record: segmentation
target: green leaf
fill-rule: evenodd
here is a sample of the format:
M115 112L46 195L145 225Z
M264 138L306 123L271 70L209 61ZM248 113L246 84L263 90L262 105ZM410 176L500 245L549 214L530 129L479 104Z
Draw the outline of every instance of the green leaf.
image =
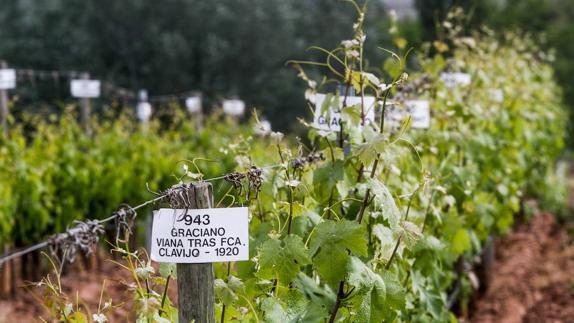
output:
M380 181L376 179L368 179L367 184L374 196L374 204L375 208L381 210L385 219L387 220L392 230L397 227L398 227L401 216L400 212L393 197L388 189L385 184Z
M442 296L440 292L436 290L433 286L428 286L426 283L426 278L420 273L415 270L412 274L412 284L413 290L418 296L422 306L423 310L429 313L437 320L445 310L446 306L446 299Z
M331 193L335 186L339 181L343 180L344 168L344 164L342 160L337 160L333 163L326 163L322 166L314 171L313 176L313 183L314 193L318 200L321 202L328 200L331 195Z
M266 298L262 303L261 307L265 313L265 322L292 323L298 323L302 322L317 323L324 322L328 314L328 309L323 305L309 301L300 290L289 290L279 298L275 297Z
M228 305L230 305L238 299L238 297L235 293L228 285L224 280L220 279L216 279L214 282L214 289L216 297L221 300L223 304Z
M379 153L382 153L385 147L386 142L387 142L386 138L384 134L376 134L372 139L365 143L357 145L357 147L354 151L354 155L365 165L371 165L374 161Z
M396 236L391 229L387 227L382 224L375 224L372 229L372 234L379 240L380 244L380 248L379 250L382 257L386 260L390 259L392 253L396 242Z
M216 279L214 282L214 288L216 297L220 299L224 305L230 305L239 299L238 298L237 294L245 294L245 286L243 282L238 278L232 275L227 278L227 283L221 279Z
M406 300L405 291L400 282L397 274L389 271L384 271L381 275L386 287L386 299L385 304L391 308L400 311L404 309Z
M302 273L299 273L295 281L294 280L294 284L305 296L305 297L315 304L319 304L326 308L330 309L334 306L336 299L335 293L331 290L329 286L325 285L324 287L319 286L313 279Z
M384 315L384 311L388 311L388 308L385 308L386 290L385 282L383 281L382 277L375 273L359 259L355 257L351 257L347 268L349 275L347 282L352 286L356 288L356 292L352 299L355 311L357 313L356 322L382 322Z
M328 315L328 311L326 307L316 303L310 302L300 290L292 289L281 297L285 301L286 312L288 316L288 322L293 323L305 322L314 323L323 323L326 316Z
M311 240L310 249L312 255L315 255L319 249L348 249L352 252L363 256L367 256L367 241L365 228L361 225L354 221L345 220L337 221L328 220L317 225L316 231Z
M401 65L400 61L394 58L394 57L390 57L385 60L383 67L386 72L390 74L393 79L398 77L401 73L402 72Z
M232 275L230 275L227 280L227 283L230 289L231 288L234 292L239 293L245 293L245 285L242 280Z
M160 263L159 268L159 273L162 277L166 278L169 276L174 277L172 278L177 278L177 274L176 265L175 263Z
M344 220L336 222L329 220L317 225L315 232L311 239L310 250L313 257L314 263L321 277L327 282L333 286L345 277L347 262L349 258L348 250L355 254L365 256L367 255L367 244L366 231L364 227L356 222L352 221Z
M273 297L266 297L261 304L261 307L265 314L266 322L272 322L283 323L288 321L288 317L279 300Z
M349 256L346 250L339 248L334 249L322 248L317 254L314 259L314 264L320 277L329 284L334 287L346 277L346 264L349 258Z
M452 250L457 254L461 254L470 249L471 247L471 242L470 238L466 229L460 228L462 229L457 230L452 240Z
M284 283L288 283L292 281L300 270L300 266L308 264L311 262L308 252L300 236L292 234L286 237L282 240L271 239L264 242L259 251L259 260L260 270L257 275L261 278L266 279L277 279Z

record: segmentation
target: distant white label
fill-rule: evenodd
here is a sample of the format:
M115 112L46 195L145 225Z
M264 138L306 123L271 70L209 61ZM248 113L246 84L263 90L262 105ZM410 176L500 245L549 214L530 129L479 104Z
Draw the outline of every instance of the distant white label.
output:
M441 73L440 75L440 79L444 82L447 87L452 88L458 85L465 86L470 85L471 81L471 77L470 74L464 73Z
M224 113L233 116L241 116L244 114L245 110L245 105L244 101L235 99L231 100L224 100L223 103L223 109Z
M200 113L202 110L201 103L201 99L198 95L193 97L188 97L185 102L186 107L188 112L193 114L196 113Z
M71 93L73 97L82 98L96 98L100 96L100 81L96 80L86 80L81 79L77 80L71 80Z
M248 208L244 207L232 208L192 209L161 209L154 212L151 248L151 259L158 262L183 263L201 263L243 261L249 259Z
M6 90L9 89L14 89L16 86L16 74L14 69L0 69L0 89Z
M430 110L429 101L425 100L408 100L404 102L404 109L400 109L394 105L387 106L387 110L385 120L388 125L392 127L399 127L407 116L411 115L411 127L417 129L425 129L430 127Z
M327 97L325 94L315 94L315 115L313 124L315 128L326 131L341 131L341 113L340 111L343 107L343 97L339 97L339 105L338 109L334 109L331 105L326 111L321 111ZM363 103L365 111L365 118L367 123L375 121L375 98L371 96L365 96L362 98L359 96L348 96L346 99L346 105L351 106ZM334 100L336 97L332 95L331 99Z
M409 100L405 102L405 106L407 110L411 115L411 127L421 129L430 128L430 114L429 101L423 100Z
M271 124L270 122L266 120L262 120L257 124L255 126L254 132L255 134L260 136L264 136L270 133L272 129Z
M145 122L149 121L150 118L152 114L152 108L150 103L146 102L139 102L137 105L137 109L136 114L137 112L137 117L140 121Z
M489 89L488 92L489 96L496 102L503 102L504 100L504 92L500 89Z

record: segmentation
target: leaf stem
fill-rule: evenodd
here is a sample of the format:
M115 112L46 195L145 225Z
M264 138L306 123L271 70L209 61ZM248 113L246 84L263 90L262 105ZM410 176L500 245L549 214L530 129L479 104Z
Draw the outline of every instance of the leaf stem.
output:
M289 188L289 212L287 230L287 231L288 236L291 232L292 221L293 215L293 190L290 186Z
M171 275L168 275L166 281L166 283L162 297L161 306L162 311L163 311L164 305L167 297L167 293L170 281Z
M430 210L432 203L433 198L436 191L436 190L433 189L431 194L429 200L425 213L423 224L421 231L421 235L423 233L426 227L428 216L430 214Z
M335 321L337 314L339 308L341 304L341 302L345 295L344 290L345 281L341 281L339 284L339 287L335 304L332 310L330 318L328 322L332 323Z
M403 234L404 233L401 233L398 238L396 244L390 257L388 262L385 267L386 270L389 270L393 260L400 245ZM417 192L421 189L423 185L419 185L412 194L409 199L409 201L406 212L404 221L407 221L410 211L412 203L413 198Z
M360 209L357 215L357 220L359 224L361 223L366 209L366 207L371 203L370 196L371 191L369 187L366 192ZM370 177L373 178L375 177L377 167L379 162L380 154L377 154L377 157L374 162L373 167L371 171Z

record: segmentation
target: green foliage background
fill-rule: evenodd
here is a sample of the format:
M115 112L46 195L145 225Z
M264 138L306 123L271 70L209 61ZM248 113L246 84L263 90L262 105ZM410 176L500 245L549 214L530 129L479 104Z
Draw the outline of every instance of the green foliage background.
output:
M447 306L452 287L460 282L463 309L473 288L472 265L490 236L508 231L530 197L540 197L546 208L562 208L563 196L553 169L563 147L565 117L548 53L517 34L468 33L454 13L443 26L441 40L422 46L415 66L405 74L407 47L399 33L391 32L386 41L371 37L369 19L358 10L359 18L345 42L336 42L305 57L312 60L295 64L308 86L306 94L331 93L330 100L320 109L338 108L345 96L333 92L333 83L351 88L359 95L375 95L381 116L390 105L403 110L407 99L425 99L431 102L431 129L410 129L410 118L399 124L364 124L361 104L342 107L343 135L308 127L308 141L284 139L278 134L254 140L252 125L242 126L217 114L207 121L203 130L193 129L176 106L166 129L156 121L146 133L134 126L131 115L100 119L93 138L84 137L72 111L65 110L62 117L46 121L26 120L34 132L15 125L0 146L0 240L22 246L63 230L74 220L108 216L121 202L138 203L154 195L142 189L148 181L152 190L159 190L181 180L192 181L234 170L245 172L252 166L279 165L265 171L263 187L256 198L245 196L224 182L216 186L218 206L250 206L250 261L215 265L218 317L226 307L226 318L252 322L323 322L328 319L362 322L445 322L456 319ZM279 47L267 52L251 38L254 31L275 39L275 34L258 24L268 9L271 14L286 3L252 7L240 28L229 22L237 20L230 10L240 2L219 2L214 13L197 3L192 12L203 9L232 35L205 30L192 39L203 39L196 57L206 69L190 76L200 78L195 81L219 93L217 89L281 97L282 83L274 84L273 64L261 63L263 79L254 69L246 82L238 67L252 68L244 57L284 56ZM137 290L137 299L157 301L138 314L145 320L166 315L158 305L159 294L147 286L154 269L142 261L135 270L148 288ZM119 25L131 17L100 12L94 2L85 7L70 5L70 24L83 17L117 19ZM439 77L444 70L470 73L473 82L466 86L447 87ZM177 62L178 33L162 34L167 55ZM132 5L151 18L166 8L133 1ZM300 3L319 6L321 14L345 20L329 10L330 1ZM136 65L149 67L150 81L164 67L143 59ZM112 32L118 48L139 31L130 33ZM299 168L293 161L315 153L324 156ZM198 24L185 32L198 32L204 25L177 18L169 23ZM317 76L317 61L327 65L325 80ZM175 84L187 84L175 74L165 74ZM64 2L48 2L58 15ZM182 159L191 171L183 174L177 166ZM123 12L123 3L111 2L105 5ZM493 89L502 90L502 101L491 94ZM141 51L153 50L154 42L142 45ZM46 16L45 23L66 23ZM280 46L266 39L265 46ZM91 9L94 15L77 15ZM146 76L138 69L135 79ZM300 66L312 66L308 74ZM300 109L307 108L307 102L300 102ZM172 275L163 267L162 276ZM377 49L378 44L393 51ZM372 60L375 50L380 60Z

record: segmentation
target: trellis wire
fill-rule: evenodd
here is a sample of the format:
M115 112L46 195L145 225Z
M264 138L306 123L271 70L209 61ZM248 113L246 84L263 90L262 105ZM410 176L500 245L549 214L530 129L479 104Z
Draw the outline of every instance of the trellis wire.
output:
M63 249L61 244L69 243L73 240L74 255L77 249L86 250L86 244L82 241L78 242L78 235L83 234L88 235L93 234L95 237L99 232L99 228L104 224L116 219L116 230L125 230L129 220L133 220L137 215L136 211L144 207L166 199L178 205L177 201L181 200L183 190L187 189L189 185L195 185L194 184L178 184L168 189L154 198L146 201L134 207L124 204L110 216L101 220L96 220L76 221L77 226L67 230L65 232L53 235L43 241L18 251L0 257L0 266L6 262L43 248L50 247L53 255L60 249ZM284 165L282 164L276 164L259 168L252 166L245 174L244 178L248 178L252 187L260 189L262 177L261 179L262 169L273 169ZM223 179L228 179L231 174L237 174L237 171L219 176L199 181L200 182L210 182ZM73 260L73 255L67 254L67 250L61 250L63 255L61 261ZM132 214L132 219L126 219L126 211ZM116 239L120 236L118 231ZM253 173L260 174L256 177ZM256 181L251 184L251 180ZM93 237L97 243L97 238ZM251 173L251 176L246 175ZM233 182L230 183L235 186ZM92 242L93 240L87 241Z
M15 68L16 73L18 78L23 81L30 81L34 86L36 80L44 81L45 80L52 80L58 84L61 78L74 79L80 77L84 72L69 70L43 70L29 69ZM116 85L106 80L101 80L102 88L106 91L124 99L130 100L134 100L138 97L136 92ZM195 92L191 91L185 92L176 94L170 94L150 96L149 102L162 103L180 100L184 100Z
M48 247L52 243L65 239L70 236L74 236L83 229L80 227L75 227L70 229L65 232L52 236L46 240L31 246L19 251L6 255L0 258L0 265L6 262L20 257L24 255L43 248ZM135 211L148 205L159 201L166 197L163 195L144 202L134 207L130 207L131 210ZM118 217L118 212L113 212L115 213L111 216L102 220L91 220L100 225L112 221ZM85 221L80 223L86 223Z

